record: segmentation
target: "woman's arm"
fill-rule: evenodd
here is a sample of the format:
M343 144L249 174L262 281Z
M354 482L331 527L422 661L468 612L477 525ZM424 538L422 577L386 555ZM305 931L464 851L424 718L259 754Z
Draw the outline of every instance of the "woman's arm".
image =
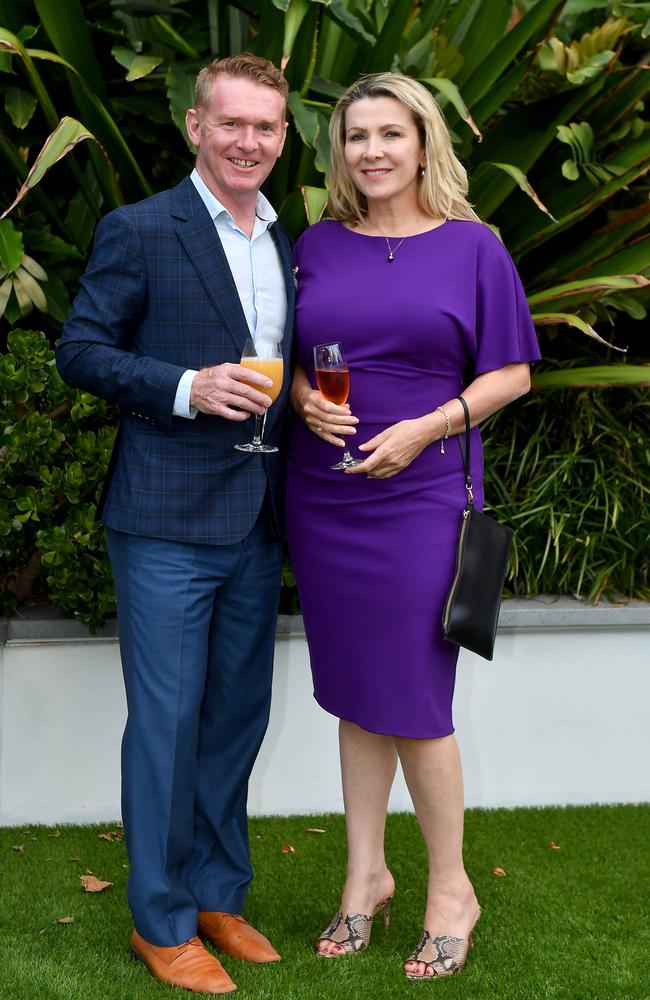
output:
M296 365L290 397L292 407L302 418L313 433L330 443L344 447L346 442L336 434L355 435L358 419L352 415L348 403L340 406L325 399L318 390L313 390L302 366Z
M372 452L360 465L346 470L346 474L357 474L364 473L371 478L388 478L395 475L410 464L427 446L445 437L447 430L447 420L442 412L435 410L419 418L400 421L358 447L360 452ZM528 392L530 388L530 369L528 363L516 363L478 376L464 389L462 394L468 404L472 426L476 425L501 408ZM464 413L460 402L455 398L439 404L449 417L451 435L459 434L465 430Z

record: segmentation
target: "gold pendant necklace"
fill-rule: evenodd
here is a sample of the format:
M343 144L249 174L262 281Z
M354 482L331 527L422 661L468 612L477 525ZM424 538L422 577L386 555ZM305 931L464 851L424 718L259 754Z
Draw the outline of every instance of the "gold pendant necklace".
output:
M388 239L385 235L384 238L388 248L388 253L387 262L392 262L394 259L394 254L401 246L406 238L407 237L402 238L396 246L393 249Z

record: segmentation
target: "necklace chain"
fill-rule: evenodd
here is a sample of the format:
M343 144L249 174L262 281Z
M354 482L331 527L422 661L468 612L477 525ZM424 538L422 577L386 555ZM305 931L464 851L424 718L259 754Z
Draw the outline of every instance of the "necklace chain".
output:
M390 243L388 237L384 236L388 249L388 254L387 261L391 263L394 259L394 255L396 251L400 248L406 238L406 237L400 239L399 243L393 248Z

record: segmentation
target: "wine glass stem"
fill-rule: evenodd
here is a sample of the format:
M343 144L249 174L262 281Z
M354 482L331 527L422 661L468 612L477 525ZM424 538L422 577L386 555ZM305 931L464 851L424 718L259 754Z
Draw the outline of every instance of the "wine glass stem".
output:
M255 414L255 422L254 437L252 443L253 445L257 446L261 445L264 431L266 416L266 410L263 415Z

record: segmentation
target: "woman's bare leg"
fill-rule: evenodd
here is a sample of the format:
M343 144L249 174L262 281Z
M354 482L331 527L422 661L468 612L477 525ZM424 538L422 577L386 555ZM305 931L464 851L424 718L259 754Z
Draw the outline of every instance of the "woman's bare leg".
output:
M371 733L352 723L340 720L339 738L348 848L347 874L341 902L341 913L371 915L378 904L394 894L394 883L386 864L384 852L384 835L388 800L396 769L397 755L394 737ZM349 929L342 923L332 935L332 940L319 942L318 950L327 954L343 954L345 950L335 941L345 939Z
M479 908L473 888L465 871L462 852L464 813L463 783L460 757L454 736L447 736L442 738L421 740L396 738L395 742L419 823L427 846L429 861L429 881L424 926L432 938L443 935L466 939L479 914ZM406 962L407 971L422 975L426 974L425 962L434 959L433 949L430 957L425 949L420 962Z

